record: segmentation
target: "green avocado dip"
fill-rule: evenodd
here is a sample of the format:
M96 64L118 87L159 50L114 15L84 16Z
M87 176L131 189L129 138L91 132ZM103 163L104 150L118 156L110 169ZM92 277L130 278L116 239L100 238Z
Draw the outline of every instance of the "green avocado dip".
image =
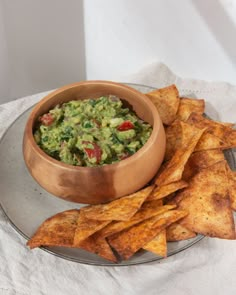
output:
M34 137L36 142L42 150L52 157L67 164L78 166L97 166L115 163L132 155L136 152L146 143L152 132L152 127L140 119L128 108L124 107L121 100L115 96L110 95L108 96L103 96L97 99L73 100L56 107L40 117L34 133Z

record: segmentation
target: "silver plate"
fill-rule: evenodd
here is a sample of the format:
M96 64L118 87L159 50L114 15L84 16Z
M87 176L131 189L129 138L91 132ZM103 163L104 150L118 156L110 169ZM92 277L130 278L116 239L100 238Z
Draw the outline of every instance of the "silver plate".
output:
M22 141L24 128L31 109L18 118L5 133L0 143L0 183L1 191L0 200L1 206L7 217L10 223L21 235L27 239L32 236L35 231L42 222L49 217L59 212L74 208L79 208L84 205L64 201L49 194L35 182L29 173L25 165L22 154ZM59 257L80 263L95 265L110 266L115 264L103 259L94 254L89 253L80 249L73 249L61 247L42 247L41 249ZM128 260L114 265L123 266L140 264L163 259L149 252L141 251ZM194 238L184 241L168 243L168 256L175 254L188 248L201 240L203 236L199 235ZM232 169L236 169L234 153L230 150L226 152L226 157ZM153 90L153 88L141 85L132 84L131 86L144 93Z

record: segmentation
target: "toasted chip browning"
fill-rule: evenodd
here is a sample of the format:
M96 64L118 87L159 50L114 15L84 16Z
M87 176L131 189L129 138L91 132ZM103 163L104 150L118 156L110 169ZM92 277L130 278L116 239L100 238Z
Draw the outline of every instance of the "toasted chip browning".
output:
M187 212L182 210L170 210L160 215L153 217L138 224L128 229L114 235L108 237L108 241L111 246L116 250L123 259L127 259L131 257L135 253L160 233L164 229L172 223L182 218L187 215Z
M90 206L82 208L81 210L86 218L90 219L101 220L129 220L138 210L154 188L153 184L135 193L130 195L113 201L107 204L101 205Z
M159 175L155 181L155 182L158 186L162 186L167 184L181 180L185 165L186 164L196 145L199 140L206 129L199 129L194 127L193 129L192 127L192 134L189 133L189 135L185 141L185 142L184 146L177 150L176 150L174 155L169 162L165 170Z
M144 207L139 210L130 220L126 221L121 221L115 222L115 221L109 224L105 227L99 232L99 235L103 237L107 237L130 227L142 221L157 215L159 215L167 211L176 207L175 205L170 205L162 206L156 203L155 205L152 201L152 205L151 203L150 206L146 206L145 202Z
M83 240L84 240L106 226L107 224L111 222L111 221L104 220L100 220L90 219L86 218L82 212L81 210L81 214L80 214L78 219L77 226L74 237L73 245L74 247L78 247Z
M165 229L161 231L155 238L145 245L144 245L143 249L153 253L162 257L166 257L167 255L167 246L166 233L166 229Z
M81 243L80 242L79 248L83 249L87 251L98 255L101 257L113 262L117 262L117 259L109 245L105 239L94 234L95 235L93 235L89 237Z
M163 199L158 199L156 200L148 200L145 202L144 203L141 208L142 209L146 209L148 208L153 209L158 208L162 206L163 206Z
M226 161L221 161L205 169L203 169L190 180L189 186L176 196L178 208L184 210L189 210L189 214L184 219L180 221L180 224L186 227L191 231L212 237L216 237L226 239L235 239L235 226L229 198L228 193L228 178L226 170Z
M198 99L188 98L182 97L181 99L180 97L180 102L177 114L177 118L183 121L186 121L192 112L198 113L199 114L203 114L205 106L205 101L202 99Z
M189 138L196 127L187 122L184 122L177 120L165 129L166 133L166 147L165 160L168 161L174 154L176 150L183 148L186 144ZM229 144L220 138L206 130L201 137L194 148L194 152L215 149L219 149L223 150L229 147ZM200 124L198 129L204 126Z
M236 147L236 130L232 129L229 129L227 133L225 135L226 139L227 137L227 141L232 149L233 146L234 147Z
M177 149L182 147L183 137L183 130L182 126L181 121L177 120L176 119L173 123L165 128L166 139L166 143L165 160L166 161L170 160L173 156L175 152Z
M187 148L189 144L192 140L194 136L198 134L202 129L197 128L194 126L185 122L179 121L181 120L176 120L169 126L165 129L166 133L166 147L165 160L167 161L171 159L174 155L176 151L182 149ZM196 144L197 145L200 140L201 139L199 139ZM204 136L204 134L200 137Z
M232 125L231 123L226 123L213 120L207 118L200 114L192 112L187 121L190 124L194 124L196 127L201 128L208 128L208 132L217 136L221 138L222 136L224 137L225 130L231 129Z
M156 187L152 193L149 196L146 201L156 200L161 199L171 194L172 193L177 191L183 188L188 186L187 182L181 180L176 182L170 183L166 185Z
M162 122L167 125L171 124L174 120L175 120L179 105L179 94L177 89L175 85L172 85L167 87L160 89L155 90L146 94L147 97L149 97L156 107L160 115Z
M230 193L231 207L235 212L236 210L236 172L234 172L232 176L232 182L230 191L229 195Z
M196 233L195 233L177 222L172 224L166 229L166 238L168 242L171 242L184 240L194 238L196 235Z
M222 146L223 149L229 148L236 147L236 130L235 130L231 128L231 124L227 123L222 123L211 120L206 118L201 115L194 113L192 113L188 119L187 122L199 128L207 128L207 130L206 134L210 134L216 137L221 140L224 144Z
M187 181L200 171L201 169L206 168L218 162L225 160L225 159L224 155L222 151L218 149L219 150L209 150L197 152L193 153L190 157L184 168L183 177L183 179Z
M33 236L26 244L32 249L36 247L43 246L59 246L72 247L73 245L74 236L77 225L77 222L79 214L79 210L70 210L59 213L49 218L45 221L41 225Z
M228 143L227 143L218 137L212 134L205 132L203 135L196 146L194 151L197 152L197 151L201 151L215 149L219 149L223 150L228 148L229 147Z
M229 189L228 187L229 191L230 201L232 210L236 211L236 171L232 171L230 168L230 167L227 166L227 170L229 181Z

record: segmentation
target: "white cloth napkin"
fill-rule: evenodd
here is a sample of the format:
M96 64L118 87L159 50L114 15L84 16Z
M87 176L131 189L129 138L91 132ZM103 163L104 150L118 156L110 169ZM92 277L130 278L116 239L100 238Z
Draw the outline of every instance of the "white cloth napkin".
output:
M3 213L0 210L0 295L16 295L63 295L67 294L74 295L83 294L110 295L127 294L131 295L144 294L186 295L213 294L236 294L236 241L231 241L206 238L189 249L159 262L127 267L103 267L83 265L61 259L38 249L31 251L25 246L25 241L9 224ZM157 63L149 66L131 77L123 77L122 81L138 83L156 87L162 87L175 83L180 91L181 95L189 96L194 92L199 98L204 98L207 102L207 112L213 118L232 122L236 122L236 86L219 82L208 82L178 78L163 64ZM0 137L7 127L24 111L49 92L45 92L17 100L0 106Z

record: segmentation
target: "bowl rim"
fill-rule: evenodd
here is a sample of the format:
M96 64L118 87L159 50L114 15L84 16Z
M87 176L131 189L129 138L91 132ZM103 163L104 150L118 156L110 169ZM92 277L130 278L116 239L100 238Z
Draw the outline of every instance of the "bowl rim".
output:
M107 171L123 167L130 165L138 160L143 154L147 152L152 143L153 143L160 130L162 123L157 109L151 100L139 91L127 85L120 83L111 81L103 80L88 80L84 81L80 81L65 85L53 91L41 99L33 108L27 120L25 127L25 135L27 132L28 139L32 145L33 151L38 154L38 156L53 165L61 168L64 170L72 170L77 171L81 173L86 173L90 171L97 172L95 171L100 170ZM153 129L151 135L147 141L139 150L129 157L120 161L116 163L90 167L91 166L76 166L65 163L55 159L44 152L37 144L33 136L33 125L35 118L36 114L43 104L51 99L56 95L74 87L77 87L86 84L97 84L117 87L122 88L134 93L143 99L151 111L153 118Z

